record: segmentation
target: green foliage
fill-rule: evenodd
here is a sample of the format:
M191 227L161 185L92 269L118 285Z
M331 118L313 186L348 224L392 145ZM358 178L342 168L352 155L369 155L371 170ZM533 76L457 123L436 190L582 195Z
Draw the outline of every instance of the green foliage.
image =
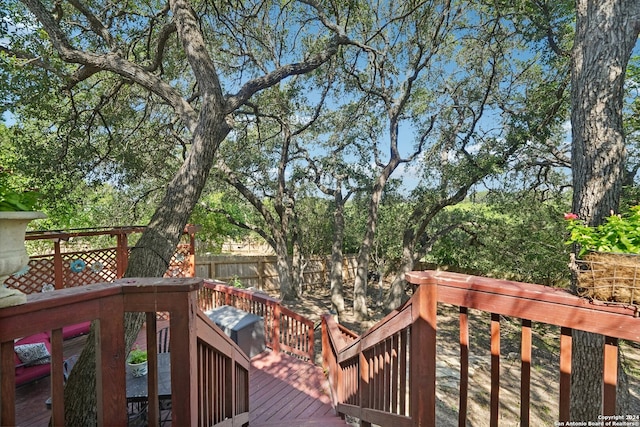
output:
M19 193L9 189L9 188L0 185L0 211L35 211L40 198L40 193L33 191L27 191Z
M189 223L198 224L201 228L197 235L199 252L220 253L225 239L241 241L253 235L250 231L234 226L229 220L228 216L239 222L252 221L256 214L249 204L238 199L231 194L218 188L210 192L206 192L201 196L199 204L194 207Z
M130 351L128 361L131 364L137 364L142 363L147 361L147 352L148 351L137 348L135 348Z
M604 222L597 226L586 226L574 213L564 214L567 221L567 228L571 234L566 244L572 244L576 243L580 246L579 257L590 251L610 252L619 253L640 253L640 206L635 206L630 208L629 212L625 215L613 214L606 218Z
M296 207L298 211L298 230L302 238L303 250L306 256L330 254L333 237L332 205L328 200L321 198L308 196L302 198L297 202Z
M242 284L242 283L238 276L236 275L234 275L228 283L230 285L236 288L243 289L247 288Z
M15 180L9 172L0 167L0 211L32 211L36 210L40 202L42 196L40 192L33 190L17 190L16 187L11 185Z
M569 252L561 237L565 232L565 225L561 215L569 205L564 199L550 200L541 200L533 193L522 192L516 193L503 192L491 193L449 208L439 217L433 226L437 227L443 223L460 223L460 227L438 241L425 259L430 262L467 273L555 286L564 286L568 284L569 271L567 267Z

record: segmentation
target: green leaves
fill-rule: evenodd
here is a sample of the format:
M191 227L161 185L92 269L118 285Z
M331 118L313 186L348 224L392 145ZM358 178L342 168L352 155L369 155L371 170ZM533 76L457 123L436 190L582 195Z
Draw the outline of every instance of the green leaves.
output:
M583 255L587 252L592 251L622 253L640 253L640 206L635 206L631 208L629 213L625 215L612 215L606 218L604 223L598 226L592 227L585 225L580 220L569 218L567 228L570 232L570 237L566 244L571 244L576 243L580 245L579 257Z
M38 191L32 190L20 190L15 183L15 178L12 177L11 174L0 167L0 211L34 211L42 196Z
M0 211L34 211L41 197L41 194L35 191L26 191L21 193L13 191L5 187L0 187Z

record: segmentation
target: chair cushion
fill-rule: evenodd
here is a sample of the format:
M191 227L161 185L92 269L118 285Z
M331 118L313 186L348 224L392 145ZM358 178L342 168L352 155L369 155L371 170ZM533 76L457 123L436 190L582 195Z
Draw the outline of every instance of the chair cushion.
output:
M50 363L50 353L43 341L38 343L32 343L17 345L14 348L15 353L17 354L21 362L27 365L40 365Z
M16 385L19 385L41 377L47 375L50 370L50 364L36 365L25 366L18 355L14 350L14 359L16 366L15 374L16 376ZM14 342L14 347L28 344L39 343L43 343L50 354L51 350L49 335L45 332L22 338Z
M83 335L88 333L90 329L91 323L90 321L68 326L63 327L63 339L69 339L78 336Z

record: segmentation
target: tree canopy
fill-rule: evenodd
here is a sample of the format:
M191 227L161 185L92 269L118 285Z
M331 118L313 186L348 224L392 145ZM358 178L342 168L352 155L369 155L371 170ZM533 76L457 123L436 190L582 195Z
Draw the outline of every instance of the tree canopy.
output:
M127 275L160 276L187 221L203 223L214 251L224 235L241 236L250 231L260 235L276 249L283 297L297 297L306 256L332 251L331 287L338 293L342 251L359 252L353 311L366 318L369 268L396 274L387 303L395 307L404 295L403 274L422 258L490 274L551 283L564 280L560 261L551 268L542 260L566 256L560 214L568 205L573 165L574 207L588 216L615 207L623 185L632 199L636 172L637 100L632 83L623 96L623 71L637 37L626 35L612 52L620 56L610 110L626 111L627 116L613 114L612 139L598 134L577 111L591 108L576 102L588 97L578 91L592 86L575 71L580 60L595 60L598 56L581 56L593 42L583 25L595 2L580 0L577 22L574 2L433 0L402 2L346 2L329 0L265 1L180 0L131 2L8 0L0 8L0 109L8 126L0 127L1 161L27 185L40 187L49 197L48 207L59 226L105 221L139 221L149 225L133 252ZM612 181L603 197L585 201L584 160L591 149L615 155ZM80 389L92 386L88 348L67 388L78 402L68 408L69 425L91 424L93 397ZM615 6L604 24L622 14L635 32L639 15L631 0L608 1L603 6ZM565 133L570 112L574 129L592 129L570 144ZM133 316L127 322L127 342L130 346L142 320ZM627 70L632 82L638 77L637 61ZM523 199L531 206L526 213L518 211ZM411 188L402 187L402 177L411 179ZM608 144L588 144L592 138Z

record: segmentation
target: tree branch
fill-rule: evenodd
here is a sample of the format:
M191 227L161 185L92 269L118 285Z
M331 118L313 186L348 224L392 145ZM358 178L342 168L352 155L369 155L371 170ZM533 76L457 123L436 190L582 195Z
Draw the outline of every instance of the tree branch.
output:
M94 33L101 37L113 52L117 49L117 45L114 40L107 28L90 10L77 0L69 0L69 3L73 6L83 15L87 18Z
M171 35L177 31L175 23L171 22L166 25L162 28L158 37L158 40L153 61L149 66L144 69L151 72L157 70L161 63L163 56L164 49L168 40Z
M25 61L19 66L24 67L30 65L40 68L50 72L63 79L67 78L67 76L63 74L58 70L50 63L46 60L39 56L34 56L26 52L13 50L4 46L0 44L0 52L7 54L5 55L11 56Z
M272 248L275 247L275 241L261 228L253 224L249 224L241 221L239 221L232 216L231 213L224 209L212 209L204 203L201 203L201 205L206 211L223 215L227 220L231 224L243 229L254 232L260 235Z
M185 0L173 0L170 2L172 11L175 17L174 21L188 61L193 71L203 97L212 96L211 100L217 108L222 108L224 102L221 85L213 62L206 48L206 45L195 13L188 2Z
M218 159L216 166L221 173L220 175L222 180L226 182L232 186L243 195L244 198L256 208L267 222L267 223L276 224L276 222L268 209L261 200L252 193L251 190L244 185L229 166L222 159Z
M330 43L326 49L314 55L302 62L289 64L282 66L267 74L249 81L243 85L239 92L227 98L226 108L226 112L230 113L242 105L252 96L259 91L270 87L290 76L304 74L316 69L328 61L331 57L337 53L339 45L344 44L337 35Z
M109 71L131 80L159 96L174 108L189 129L194 131L197 121L197 115L193 108L182 97L179 92L161 79L138 65L128 61L115 53L99 54L91 53L75 49L70 43L56 21L39 0L23 0L24 3L42 24L44 29L48 33L54 47L65 62L78 64L96 68L102 71Z

